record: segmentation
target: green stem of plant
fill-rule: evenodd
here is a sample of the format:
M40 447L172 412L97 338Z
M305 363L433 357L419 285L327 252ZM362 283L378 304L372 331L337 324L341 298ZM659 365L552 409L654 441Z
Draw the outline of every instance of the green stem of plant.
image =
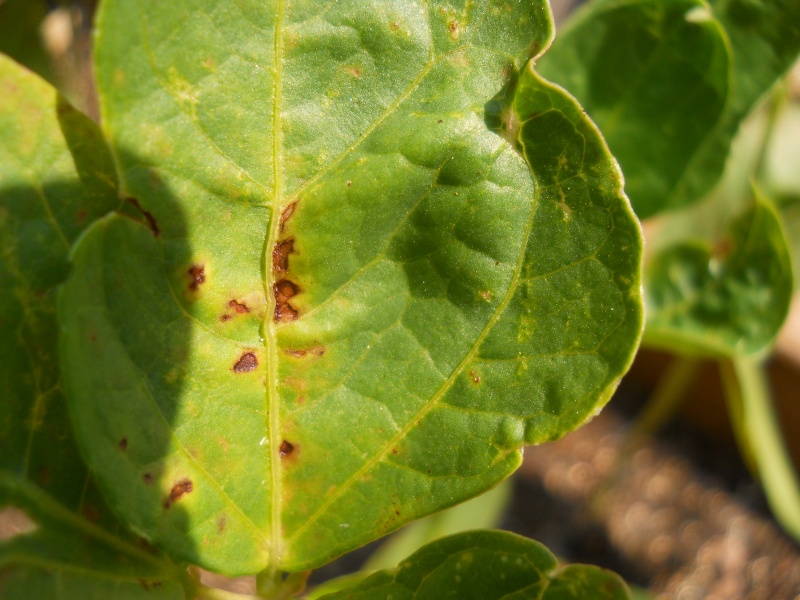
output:
M778 119L788 99L788 87L785 79L781 79L774 87L769 96L769 112L760 143L757 161L754 167L753 176L754 181L760 183L764 181L766 167L770 144L778 123Z
M746 357L720 361L719 366L731 415L733 428L742 454L749 459L750 466L761 481L771 509L776 518L788 533L800 541L800 481L783 440L783 436L773 407L767 379L762 364Z

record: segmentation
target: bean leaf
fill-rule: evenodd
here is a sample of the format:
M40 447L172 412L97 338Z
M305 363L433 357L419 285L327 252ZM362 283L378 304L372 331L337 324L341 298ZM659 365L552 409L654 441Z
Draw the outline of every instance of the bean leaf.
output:
M565 600L589 598L600 600L625 600L631 597L623 581L614 573L589 565L574 564L558 570L555 557L542 545L534 541L503 531L474 531L454 535L426 545L402 562L397 568L376 573L351 588L320 596L320 600L352 600L380 598L390 598L398 600L431 600L451 597L463 599L490 600L506 598L540 600Z
M559 437L588 420L609 398L638 344L642 320L640 289L641 239L615 164L598 132L569 95L539 78L525 62L545 49L553 34L547 2L488 2L223 2L201 7L190 1L107 1L97 18L96 65L102 117L118 165L122 194L143 211L139 220L115 214L97 222L73 250L74 273L61 293L62 346L70 403L90 465L115 510L149 539L177 557L228 574L251 573L267 567L296 570L314 567L413 520L475 496L509 475L520 463L522 446Z

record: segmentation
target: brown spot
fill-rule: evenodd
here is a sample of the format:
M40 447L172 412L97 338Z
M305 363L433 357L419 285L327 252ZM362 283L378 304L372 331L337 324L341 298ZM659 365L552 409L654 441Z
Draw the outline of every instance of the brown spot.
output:
M193 492L193 483L188 479L184 479L174 485L163 505L164 509L168 509L184 495Z
M349 180L346 182L346 186L348 187L352 187L352 182L353 181Z
M287 441L288 440L283 440L280 446L279 451L281 457L285 457L289 456L293 453L294 449L294 445Z
M294 252L294 238L289 238L283 241L277 242L274 246L272 254L273 266L273 271L277 273L285 273L288 269L288 263L289 255Z
M248 372L255 370L258 365L258 360L255 354L251 352L245 352L233 366L233 371L237 373Z
M287 222L291 217L295 211L296 207L298 201L294 201L285 207L281 213L280 222L279 228L281 233L283 233L285 226Z
M232 299L228 304L229 307L234 309L235 312L239 314L249 313L250 309L245 303L241 303L234 299Z
M153 215L148 211L143 209L143 208L137 199L132 197L129 197L124 200L134 205L137 209L142 214L146 221L148 226L156 238L160 234L160 230L156 221Z
M395 509L394 511L397 516L401 515L400 514L400 513L399 509Z
M305 402L305 397L301 395L296 399L297 404L304 404Z
M287 377L283 379L283 384L299 392L305 392L308 388L308 384L307 380L302 378Z
M86 219L88 215L88 212L84 209L80 209L76 214L76 221L79 223L83 223Z
M396 448L393 448L391 451L392 454L397 455L399 452L400 451Z
M348 66L344 67L344 71L349 75L355 78L359 78L362 74L362 70L357 64L352 66Z
M222 533L224 531L227 524L227 519L225 515L222 515L217 521L217 527L218 533Z
M439 124L443 123L443 121L444 120L440 119L438 120L437 121L438 125Z
M469 374L471 379L474 384L478 384L482 381L480 377L475 370L470 370Z
M220 316L220 321L222 322L226 322L232 319L233 318L232 315L226 313Z
M126 437L123 437L119 442L119 449L122 451L126 451L128 445L128 441Z
M284 352L289 355L294 357L301 358L306 356L310 354L315 357L321 357L325 352L325 346L316 346L309 349L284 349Z
M273 284L273 289L275 300L274 322L287 322L296 320L299 317L297 311L289 304L289 300L299 293L299 286L288 280L284 279Z
M152 473L146 472L148 473L144 473L142 477L145 484L147 485L151 485L154 481L154 477Z
M189 287L192 291L198 291L200 285L204 283L205 281L204 265L194 265L189 268L187 272L191 278L190 282Z
M458 28L458 22L455 20L451 20L448 24L448 30L452 33L454 33Z
M396 22L394 21L390 23L390 29L393 31L397 31L399 28L399 24Z

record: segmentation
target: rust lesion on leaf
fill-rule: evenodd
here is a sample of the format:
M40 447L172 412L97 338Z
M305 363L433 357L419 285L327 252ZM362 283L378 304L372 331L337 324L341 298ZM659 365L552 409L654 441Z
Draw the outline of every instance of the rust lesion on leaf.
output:
M188 275L190 276L189 289L196 293L202 284L206 282L205 266L201 264L193 264L187 271Z
M281 214L279 228L280 233L283 233L287 223L294 213L296 209L297 204L300 200L295 200L286 206L283 210Z
M286 273L288 269L288 263L289 257L294 251L294 238L292 237L277 242L274 246L272 254L273 267L273 271L277 273Z
M171 490L169 495L163 505L164 509L168 509L183 496L193 491L193 484L191 480L187 479L183 479L174 485Z
M249 372L255 370L258 366L258 360L254 352L244 352L231 369L237 373Z
M291 305L289 301L300 292L300 288L293 282L287 279L283 279L273 284L273 290L275 301L274 322L288 322L297 320L298 316L298 311Z
M279 451L281 458L286 458L292 456L295 451L295 445L290 442L286 440L283 440L279 448Z
M249 313L250 309L246 303L237 301L236 299L229 300L228 306L233 309L236 313L241 314Z
M289 257L296 252L294 236L275 241L272 250L272 270L276 280L273 284L273 292L275 304L274 313L274 321L277 323L295 321L298 317L298 310L288 302L301 291L299 286L293 281L285 277L289 269ZM279 231L282 235L287 223L294 213L299 200L295 200L284 208L281 214L279 226Z
M315 347L300 349L284 349L284 353L288 355L296 358L313 357L319 358L324 354L326 350L324 346L313 346Z

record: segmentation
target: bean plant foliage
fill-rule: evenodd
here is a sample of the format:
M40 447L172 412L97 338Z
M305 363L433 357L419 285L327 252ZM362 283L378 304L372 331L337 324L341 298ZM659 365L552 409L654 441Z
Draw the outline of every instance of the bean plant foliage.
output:
M0 503L25 513L29 529L0 545L0 589L5 597L189 598L199 589L185 569L187 563L228 575L310 570L420 517L477 496L510 475L520 464L523 446L558 438L588 420L606 403L629 364L641 334L641 238L616 163L594 125L568 93L538 76L533 67L554 36L546 1L225 1L214 3L104 0L95 25L95 72L101 108L100 127L69 105L53 88L9 59L0 56L0 456ZM620 580L591 567L571 567L554 575L555 559L540 545L506 534L486 532L451 537L353 590L353 597L384 597L368 586L399 586L392 597L439 598L470 564L464 597L491 597L468 581L485 572L512 583L485 588L520 598L578 597L585 582L624 598Z

